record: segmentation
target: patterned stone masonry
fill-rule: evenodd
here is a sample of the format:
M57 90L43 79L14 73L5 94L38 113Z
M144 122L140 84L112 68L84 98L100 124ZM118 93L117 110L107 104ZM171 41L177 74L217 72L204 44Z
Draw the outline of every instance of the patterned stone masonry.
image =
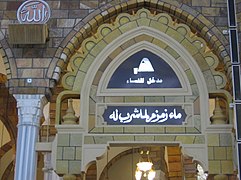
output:
M148 142L146 141L153 142L180 142L184 144L204 144L205 142L205 137L202 135L191 136L179 135L180 136L173 135L167 135L169 136L163 135L114 135L116 136L111 135L107 135L103 136L99 135L86 135L84 138L84 144L106 144L111 141L112 143L113 141L120 142L134 142L132 141L139 142Z
M233 174L234 170L233 161L233 155L232 138L230 133L212 133L214 134L208 134L207 136L208 146L208 150L209 170L209 174Z
M56 168L56 172L59 174L80 174L81 172L82 149L82 134L70 134L66 133L66 134L59 133L58 135L57 133L57 145Z
M16 11L22 1L12 1L4 0L0 2L0 21L1 32L4 39L0 39L0 44L6 45L7 53L6 65L9 66L8 79L18 77L15 64L18 61L11 57L20 58L51 58L48 63L51 62L48 71L44 71L44 77L52 78L59 80L60 73L65 67L66 62L62 62L62 53L69 54L66 57L70 58L74 51L87 36L94 32L93 31L105 21L108 21L117 14L116 13L144 5L144 1L109 1L98 0L84 1L80 0L70 1L60 1L48 0L47 2L50 6L52 13L52 15L48 23L49 31L49 40L46 45L35 45L31 46L25 45L12 46L7 43L8 31L8 24L17 23L16 16ZM203 4L196 0L182 1L178 0L168 2L147 1L144 6L157 7L161 10L166 11L175 16L182 21L187 21L188 24L198 29L203 37L210 40L211 47L215 47L214 51L220 52L224 52L224 49L219 49L219 47L224 47L216 40L218 39L226 46L228 46L227 37L225 39L221 33L221 30L226 28L225 22L226 14L226 2L222 0L205 0ZM44 92L44 89L40 90L34 89L33 91L29 90L29 93ZM25 91L36 86L32 85L25 84L27 87ZM218 38L208 37L214 32ZM221 53L222 57L227 59L227 53ZM15 85L10 83L9 86L11 91ZM51 88L51 83L45 85ZM84 31L84 24L87 29ZM9 50L7 46L12 47ZM18 67L24 69L27 67ZM205 23L207 27L203 27ZM213 27L214 23L217 27ZM34 72L32 72L34 78ZM121 2L122 4L118 5Z

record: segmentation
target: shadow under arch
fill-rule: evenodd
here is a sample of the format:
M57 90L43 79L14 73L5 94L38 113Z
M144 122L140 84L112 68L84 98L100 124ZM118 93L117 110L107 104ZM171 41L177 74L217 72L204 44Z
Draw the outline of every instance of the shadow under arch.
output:
M228 44L227 40L218 28L215 27L213 23L206 18L199 12L186 5L175 0L170 3L162 2L160 1L150 0L148 1L139 1L141 2L132 1L117 3L116 4L114 0L108 3L97 9L80 21L69 34L62 42L58 49L50 66L55 67L53 71L49 69L48 73L53 79L57 81L61 78L61 74L64 70L66 68L66 64L72 56L80 47L83 40L93 35L96 31L99 26L105 23L111 23L116 16L121 13L135 13L138 9L145 8L150 10L154 14L164 12L168 14L173 18L187 25L199 36L203 38L207 43L210 49L224 62L225 66L225 70L231 79L231 69L229 66L230 58L228 54L228 50L225 48ZM216 36L217 33L219 37Z
M111 180L111 174L109 174L112 169L111 168L117 165L120 172L122 167L119 167L118 161L123 161L126 165L127 166L129 171L125 171L125 174L129 172L129 176L128 178L134 179L136 167L136 162L137 164L140 160L140 156L141 151L150 151L150 159L153 164L153 168L156 172L157 171L165 176L168 174L167 169L167 165L164 158L165 150L164 146L155 146L151 145L150 147L144 146L136 147L132 147L119 153L119 154L109 160L108 157L108 151L111 151L111 147L107 148L107 153L105 154L107 157L107 163L103 170L102 171L99 177L100 180L105 180L103 179L110 178ZM157 156L159 157L155 157L155 155ZM126 161L129 160L129 162ZM153 153L154 155L151 154Z

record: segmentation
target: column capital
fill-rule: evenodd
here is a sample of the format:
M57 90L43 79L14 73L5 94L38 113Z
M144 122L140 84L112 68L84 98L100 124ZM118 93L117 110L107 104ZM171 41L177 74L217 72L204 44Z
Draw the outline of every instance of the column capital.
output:
M19 120L18 126L25 125L32 125L39 126L39 121L43 114L43 107L47 104L47 100L45 96L46 95L38 94L34 95L22 94L15 94L13 95L17 101L18 114Z

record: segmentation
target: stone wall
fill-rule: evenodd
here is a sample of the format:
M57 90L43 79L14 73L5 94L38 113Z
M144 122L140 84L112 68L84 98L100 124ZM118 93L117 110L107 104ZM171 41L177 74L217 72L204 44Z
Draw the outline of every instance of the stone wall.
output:
M88 26L94 24L88 24L88 21L98 13L102 16L104 21L109 21L111 17L114 17L116 12L121 11L128 11L128 9L135 9L135 2L140 5L144 2L142 1L123 1L122 7L119 9L114 11L105 17L106 13L110 13L106 9L114 5L117 5L121 1L109 1L107 2L102 0L90 1L73 0L65 1L46 1L49 5L52 11L51 19L47 22L49 29L49 39L47 43L43 45L12 45L8 43L8 25L11 24L18 23L16 19L16 11L22 1L0 1L0 19L2 19L0 25L1 30L0 35L0 51L6 66L9 81L7 85L10 89L11 93L52 93L47 89L55 87L55 80L59 80L59 77L55 78L54 73L61 73L66 67L66 62L59 61L60 56L66 44L76 32L87 23ZM216 26L209 28L221 41L225 47L229 48L227 41L227 39L223 39L222 32L223 29L227 29L227 19L226 0L207 0L203 1L195 0L190 0L186 1L180 0L175 1L158 1L158 3L164 4L162 11L168 11L178 18L179 12L177 9L172 10L168 9L172 6L180 8L185 13L193 15L195 17L199 16L199 19L203 19L204 23L206 18ZM145 1L144 5L147 7L153 8L155 1ZM96 27L91 27L89 34L95 33L95 28L99 26L97 23ZM32 84L25 83L27 78L32 78L33 80ZM58 67L56 71L56 66Z

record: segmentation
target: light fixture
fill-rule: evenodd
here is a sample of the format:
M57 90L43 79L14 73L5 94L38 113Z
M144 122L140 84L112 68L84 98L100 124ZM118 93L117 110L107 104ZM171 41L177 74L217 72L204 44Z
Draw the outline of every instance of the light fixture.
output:
M137 166L136 170L135 175L136 180L141 180L142 176L148 179L149 180L153 180L155 177L156 172L152 169L153 163L150 161L149 156L149 151L146 152L147 157L147 161L144 161L142 157L140 159L138 163L136 164ZM143 153L143 151L141 151L141 156Z

